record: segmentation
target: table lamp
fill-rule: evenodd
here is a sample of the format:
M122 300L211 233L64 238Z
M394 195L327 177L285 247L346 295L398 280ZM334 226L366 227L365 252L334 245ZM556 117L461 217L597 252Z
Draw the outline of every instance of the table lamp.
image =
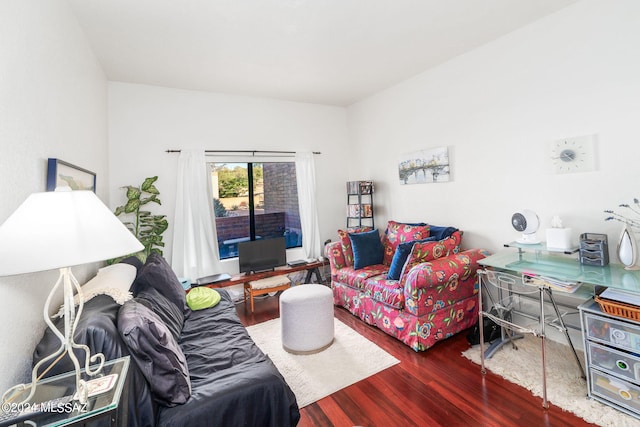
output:
M0 227L0 276L7 276L59 269L59 277L47 298L43 310L45 322L60 340L59 349L36 364L32 372L32 386L20 384L9 389L2 397L3 402L13 401L30 387L30 394L20 402L28 402L35 393L40 367L57 357L53 364L67 353L75 367L76 389L74 398L82 403L86 402L87 394L85 383L81 378L81 366L73 349L85 350L84 369L91 377L101 371L105 356L100 353L91 356L89 347L74 342L74 333L83 308L82 290L71 270L71 266L101 261L140 251L144 247L116 216L90 191L71 191L67 186L52 192L34 193L28 197ZM55 293L63 287L64 334L56 328L49 316L50 306ZM74 301L74 289L79 295L79 303L76 309ZM98 363L90 370L90 363Z

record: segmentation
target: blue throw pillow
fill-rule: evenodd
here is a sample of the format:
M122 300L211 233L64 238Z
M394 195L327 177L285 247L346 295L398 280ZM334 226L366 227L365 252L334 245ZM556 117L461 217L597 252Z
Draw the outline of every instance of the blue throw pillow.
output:
M411 252L414 244L417 242L421 242L437 241L436 236L431 236L425 239L414 241L407 242L399 244L396 248L389 270L387 280L399 280L400 277L407 259Z
M440 226L430 225L430 237L435 237L437 241L443 240L449 237L456 231L458 231L458 229L454 227L446 227Z
M377 230L373 230L368 232L348 234L350 239L354 256L354 269L360 269L370 265L381 264L383 259L384 251L379 234Z

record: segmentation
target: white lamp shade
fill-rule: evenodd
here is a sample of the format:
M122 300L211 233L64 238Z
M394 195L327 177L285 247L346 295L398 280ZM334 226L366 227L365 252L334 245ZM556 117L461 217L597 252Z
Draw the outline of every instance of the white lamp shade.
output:
M42 271L100 261L140 251L144 247L115 215L106 207L92 191L56 191L52 192L37 193L31 194L0 227L0 276L4 276Z

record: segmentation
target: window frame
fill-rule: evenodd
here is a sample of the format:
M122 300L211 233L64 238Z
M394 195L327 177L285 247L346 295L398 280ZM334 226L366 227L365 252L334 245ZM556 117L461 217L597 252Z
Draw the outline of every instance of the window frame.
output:
M222 155L207 155L207 164L210 172L214 172L214 165L239 163L247 165L248 192L249 228L249 240L252 241L256 240L256 222L255 201L255 187L253 177L255 164L278 163L292 163L295 167L295 160L293 156L256 155L252 156ZM237 254L223 258L220 253L220 242L216 242L220 259L224 261L229 260L237 259ZM300 228L300 243L295 246L287 246L287 250L292 249L298 249L302 248L302 231ZM223 217L217 217L214 212L214 222ZM297 182L296 184L296 199L298 196ZM297 209L298 218L300 214L298 204ZM211 193L213 197L213 191Z

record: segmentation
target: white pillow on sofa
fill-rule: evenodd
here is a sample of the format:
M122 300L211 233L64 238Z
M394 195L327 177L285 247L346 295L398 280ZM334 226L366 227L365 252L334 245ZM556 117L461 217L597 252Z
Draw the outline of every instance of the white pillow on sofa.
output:
M85 303L94 297L103 294L108 295L117 303L121 305L133 298L130 288L137 275L137 270L135 266L124 263L118 263L106 267L100 268L95 277L90 280L81 287L82 293L82 301ZM59 311L53 317L62 317L64 313L64 306L61 306ZM80 299L77 293L74 298L74 303L78 306Z

